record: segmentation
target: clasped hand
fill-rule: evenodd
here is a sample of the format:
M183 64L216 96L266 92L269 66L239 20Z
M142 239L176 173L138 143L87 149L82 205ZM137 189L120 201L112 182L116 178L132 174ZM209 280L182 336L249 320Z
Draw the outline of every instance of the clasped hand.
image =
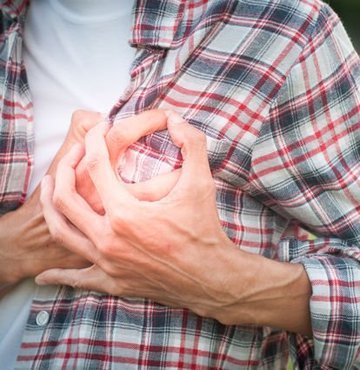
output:
M56 267L69 268L79 268L89 265L88 261L65 248L54 240L48 231L47 225L44 219L39 199L40 195L39 186L31 195L21 207L0 217L0 298L9 291L20 281L26 278L35 276L45 270ZM49 174L54 174L60 159L75 143L82 142L87 131L102 119L100 113L85 111L76 111L73 115L68 133L63 144L57 153L48 171Z
M228 238L221 228L216 206L216 190L208 162L205 135L193 127L174 112L148 111L110 128L104 123L98 124L87 133L84 146L76 146L60 161L55 180L48 176L43 180L41 199L44 215L53 237L75 253L81 255L92 263L91 267L80 269L53 269L40 274L35 281L40 284L62 284L99 291L119 296L144 297L166 305L187 308L203 316L219 318L219 312L223 312L223 307L232 304L234 299L227 286L228 278L231 274L231 260L234 253L241 253ZM181 149L183 164L181 169L153 179L146 184L125 184L116 171L116 165L129 146L140 138L155 131L168 129L172 142ZM79 190L76 185L79 180L78 163L84 163L93 184ZM98 201L86 202L87 192L91 186L95 187ZM109 153L109 147L116 148Z

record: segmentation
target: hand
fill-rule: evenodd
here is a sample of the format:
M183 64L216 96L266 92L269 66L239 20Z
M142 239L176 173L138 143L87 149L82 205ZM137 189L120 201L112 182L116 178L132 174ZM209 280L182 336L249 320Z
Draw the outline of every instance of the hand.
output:
M48 230L39 201L40 191L38 187L29 199L18 209L5 215L0 218L0 285L12 285L27 277L32 277L47 269L55 267L71 268L87 266L89 263L82 257L71 252L54 241ZM70 128L64 143L57 154L49 169L48 173L54 174L59 160L75 143L82 142L87 131L101 120L101 115L94 112L78 111L73 114Z
M75 190L75 174L74 169L85 153L82 148L75 148L60 163L55 189L49 178L43 184L42 193L44 214L52 232L72 250L93 262L90 268L69 270L55 269L42 273L35 280L40 284L57 283L104 292L120 296L145 297L169 306L188 308L201 316L214 318L225 324L253 324L273 326L307 334L311 333L308 304L311 290L303 266L281 263L241 251L233 244L222 230L217 212L215 197L216 193L207 158L205 137L178 116L170 113L168 123L168 130L173 141L181 150L184 161L179 178L165 197L155 193L151 202L137 200L114 172L104 138L105 128L98 125L86 135L86 160L88 171L101 199L105 211L104 215L96 214ZM124 152L129 144L120 129L114 128L113 135L119 135L120 152ZM129 135L129 137L138 137L139 133ZM134 124L131 129L136 132L137 128Z
M118 143L118 152L121 156L130 144L143 135L157 129L163 129L163 123L156 121L151 122L137 118L125 132L120 126L107 133L105 127L97 126L86 135L86 157L87 168L99 194L106 213L102 216L95 213L75 191L75 169L84 154L80 147L73 150L60 162L54 196L56 205L73 224L68 223L51 204L52 190L51 182L44 183L42 202L46 219L53 234L76 252L95 263L91 268L78 271L48 272L36 280L50 282L56 274L57 281L86 288L90 288L122 296L127 295L151 298L162 303L190 308L196 312L202 311L207 303L215 307L217 299L224 300L224 286L226 278L217 280L224 267L221 263L228 259L226 251L236 249L222 230L218 217L215 201L215 185L211 175L207 157L205 136L182 120L176 123L179 118L170 115L168 130L175 144L181 148L184 160L179 180L165 197L153 196L157 201L140 201L130 193L127 187L114 172L104 135L112 135L113 141ZM79 228L79 233L72 224Z
M98 112L82 110L76 110L72 115L71 119L71 123L68 132L64 141L58 152L56 154L46 174L55 175L57 166L61 158L76 144L83 143L86 135L88 131L98 123L103 121L103 116Z
M142 113L138 115L121 120L114 123L114 130L109 130L110 126L104 128L104 134L106 143L109 153L109 159L114 172L118 173L119 162L124 154L123 148L126 148L138 140L141 136L145 136L157 130L163 130L166 128L167 118L165 111L154 109ZM163 181L163 176L158 176L150 181L145 181L137 184L125 185L132 194L134 196L140 200L146 200L150 201L154 200L154 193L158 197L166 195L178 179L179 171L175 171L166 176L167 180ZM76 167L76 190L96 212L100 214L104 214L104 209L100 198L94 185L88 173L86 161L82 159ZM135 125L137 130L128 130Z

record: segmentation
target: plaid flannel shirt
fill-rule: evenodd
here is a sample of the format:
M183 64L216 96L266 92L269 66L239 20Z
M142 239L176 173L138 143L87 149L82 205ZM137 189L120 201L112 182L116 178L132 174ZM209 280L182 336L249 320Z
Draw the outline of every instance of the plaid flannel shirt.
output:
M360 369L360 215L360 63L341 23L329 7L318 0L137 0L131 42L138 49L131 71L131 83L109 115L116 119L156 107L176 110L207 135L209 160L217 187L217 208L224 229L235 244L244 250L282 261L303 263L312 283L311 311L313 339L267 327L245 326L225 326L214 320L199 317L185 309L171 309L144 299L117 298L88 291L52 287L38 288L17 361L17 368L132 369L157 368L218 369L285 369L289 354L298 369ZM1 0L0 75L1 140L0 151L0 206L2 214L15 209L24 202L32 166L33 130L31 99L22 58L22 30L27 2L22 0ZM125 172L129 181L139 181L179 165L179 154L166 132L159 132L132 145L129 155L134 165ZM317 239L306 238L300 229L311 230Z

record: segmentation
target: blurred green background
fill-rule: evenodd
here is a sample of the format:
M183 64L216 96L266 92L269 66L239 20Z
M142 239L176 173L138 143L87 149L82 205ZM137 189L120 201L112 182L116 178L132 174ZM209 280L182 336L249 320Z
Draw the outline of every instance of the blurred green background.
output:
M325 0L335 11L340 17L356 49L360 54L360 0Z

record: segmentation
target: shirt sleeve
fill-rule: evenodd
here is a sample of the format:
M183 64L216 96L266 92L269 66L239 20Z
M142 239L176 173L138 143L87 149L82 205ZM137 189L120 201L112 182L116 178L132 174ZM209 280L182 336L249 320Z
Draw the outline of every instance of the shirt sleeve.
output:
M311 356L315 367L324 369L335 368L347 369L360 368L360 127L360 64L359 59L339 19L327 5L323 5L311 37L296 63L291 69L270 110L268 120L264 123L253 152L250 182L251 194L280 214L308 229L316 236L315 240L299 240L292 238L282 240L279 245L279 251L285 261L303 264L312 284L312 295L310 305L313 332L314 352ZM297 364L305 364L307 355L297 346Z

